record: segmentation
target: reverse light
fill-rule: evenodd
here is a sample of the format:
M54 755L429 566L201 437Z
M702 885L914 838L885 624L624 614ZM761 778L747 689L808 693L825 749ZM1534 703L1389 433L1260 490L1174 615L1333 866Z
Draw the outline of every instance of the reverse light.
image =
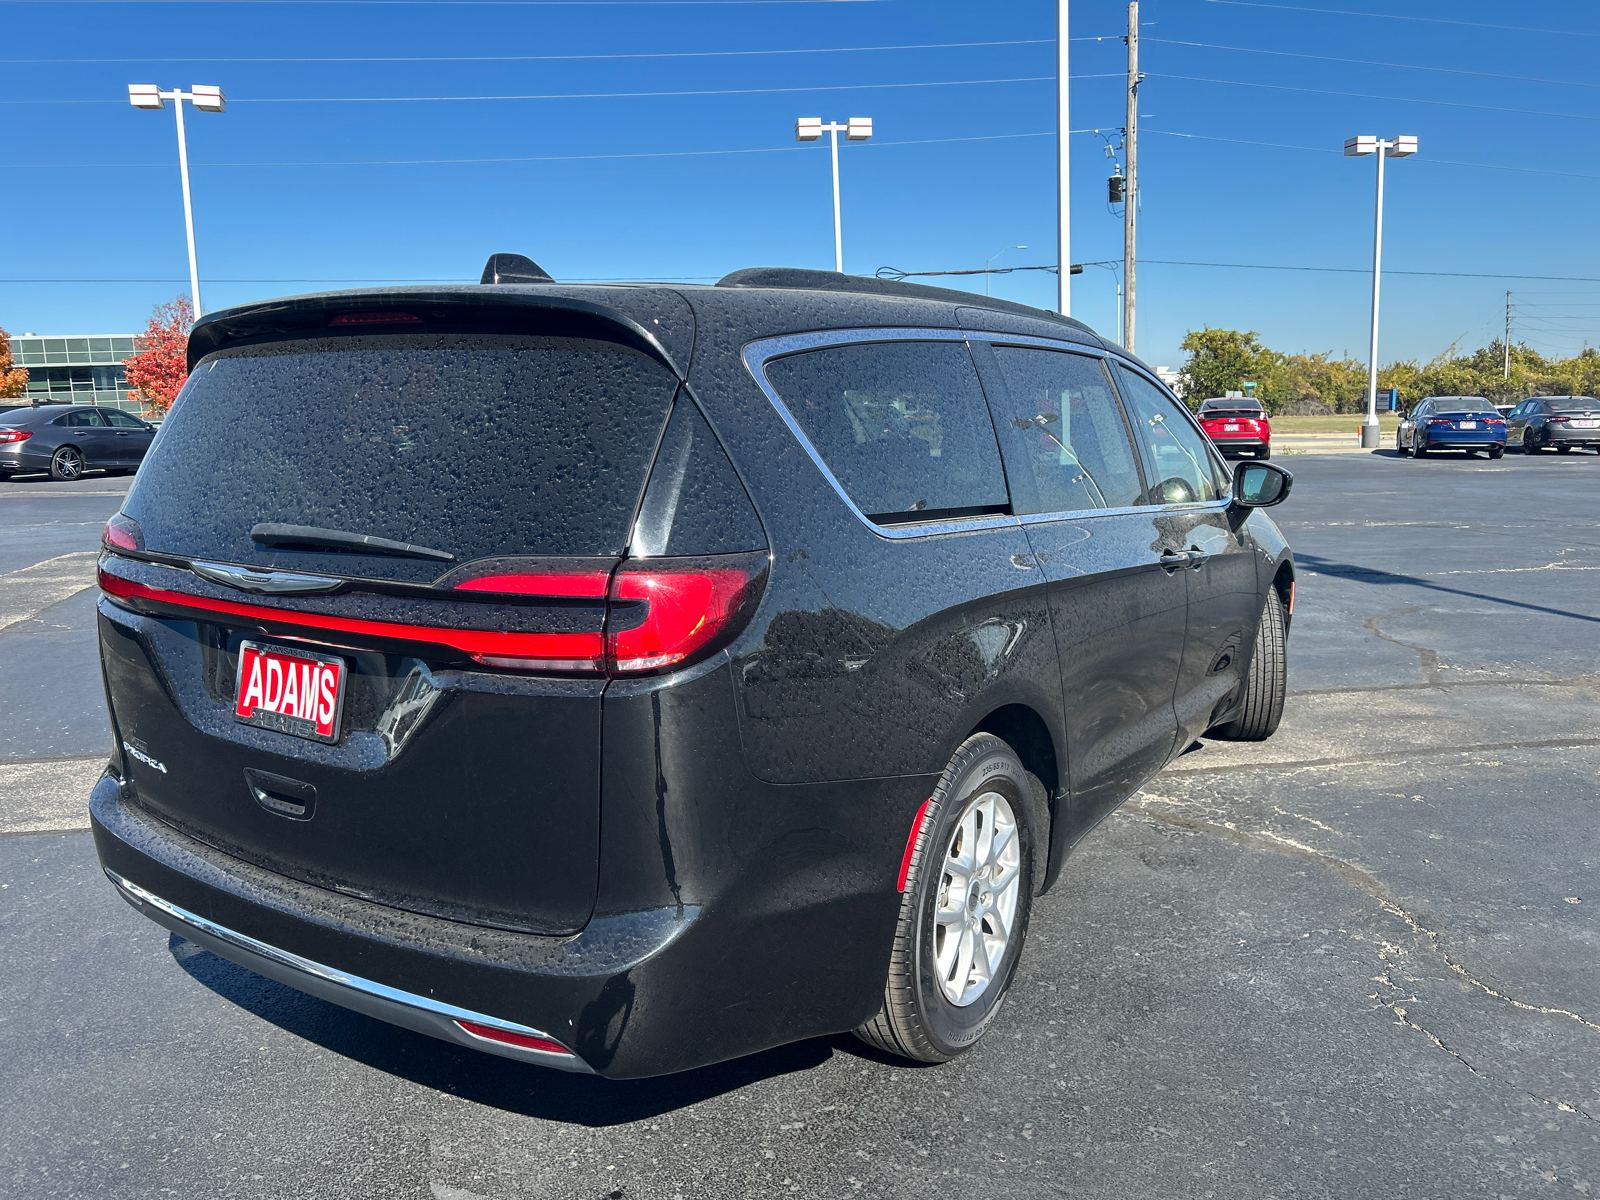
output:
M33 431L17 430L6 430L0 433L0 444L7 443L19 443L29 439L33 436Z
M464 1019L456 1019L455 1024L473 1037L515 1047L570 1057L576 1057L572 1052L558 1042L547 1038L519 1033Z

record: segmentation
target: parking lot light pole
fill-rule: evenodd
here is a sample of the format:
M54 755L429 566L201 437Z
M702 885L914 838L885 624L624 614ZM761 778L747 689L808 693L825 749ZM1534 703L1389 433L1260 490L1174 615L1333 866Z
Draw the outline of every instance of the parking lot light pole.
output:
M184 211L191 281L191 294L195 318L202 314L195 242L183 112L183 101L188 100L201 112L225 112L225 98L219 86L193 85L188 93L178 89L162 92L156 85L131 84L128 89L130 103L135 107L145 109L163 109L167 100L174 101Z
M1376 448L1380 443L1380 427L1376 412L1378 372L1378 341L1383 208L1384 160L1388 157L1405 157L1417 152L1418 138L1412 135L1401 135L1393 139L1383 139L1368 134L1346 139L1343 153L1348 156L1376 155L1376 193L1369 364L1368 409L1361 426L1361 448Z
M990 286L989 269L994 261L1010 249L1024 249L1029 248L1025 245L1016 245L1003 248L995 254L986 260L985 273L985 294L987 297L990 293Z
M829 131L831 144L836 271L842 273L842 237L837 134L844 131L849 141L867 141L872 135L872 120L868 118L851 118L844 124L830 122L825 124L818 118L801 118L796 121L795 132L796 140L802 142L819 140L822 132Z

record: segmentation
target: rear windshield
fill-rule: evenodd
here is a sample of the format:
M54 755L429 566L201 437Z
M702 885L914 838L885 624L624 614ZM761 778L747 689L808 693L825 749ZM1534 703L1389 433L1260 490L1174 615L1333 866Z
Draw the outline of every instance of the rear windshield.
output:
M1588 412L1600 409L1600 400L1589 398L1574 398L1547 402L1551 409L1559 413Z
M1450 397L1446 398L1436 398L1432 403L1432 410L1435 414L1452 413L1481 413L1493 415L1496 413L1495 407L1485 399L1468 397Z
M488 556L621 554L677 382L667 369L641 353L605 341L498 334L422 334L310 339L220 351L199 364L162 427L123 509L142 526L148 549L174 554L389 579L428 581L449 567L436 561L255 544L249 533L256 523L308 526L362 534L448 551L460 562Z
M1240 418L1259 419L1264 415L1261 409L1204 409L1199 415L1204 419L1236 419Z

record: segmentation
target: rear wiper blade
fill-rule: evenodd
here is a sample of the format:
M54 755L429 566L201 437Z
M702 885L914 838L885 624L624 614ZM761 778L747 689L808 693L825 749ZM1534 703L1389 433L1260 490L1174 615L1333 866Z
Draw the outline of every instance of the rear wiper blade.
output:
M250 531L251 540L262 545L289 547L298 546L373 554L421 558L449 562L457 560L454 554L438 549L343 530L274 523L258 523Z

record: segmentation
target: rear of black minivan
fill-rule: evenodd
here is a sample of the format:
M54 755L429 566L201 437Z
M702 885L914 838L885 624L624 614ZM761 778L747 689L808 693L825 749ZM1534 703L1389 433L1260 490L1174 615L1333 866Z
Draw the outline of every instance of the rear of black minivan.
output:
M106 537L98 631L116 753L90 804L101 861L126 898L152 917L210 950L326 998L468 1045L567 1069L588 1070L579 1019L605 982L678 933L684 911L592 919L600 874L603 697L614 680L683 670L727 645L758 600L767 569L766 541L753 508L663 345L640 323L588 303L401 294L321 297L213 317L190 344L201 356ZM528 1008L520 980L541 979L541 1007Z

